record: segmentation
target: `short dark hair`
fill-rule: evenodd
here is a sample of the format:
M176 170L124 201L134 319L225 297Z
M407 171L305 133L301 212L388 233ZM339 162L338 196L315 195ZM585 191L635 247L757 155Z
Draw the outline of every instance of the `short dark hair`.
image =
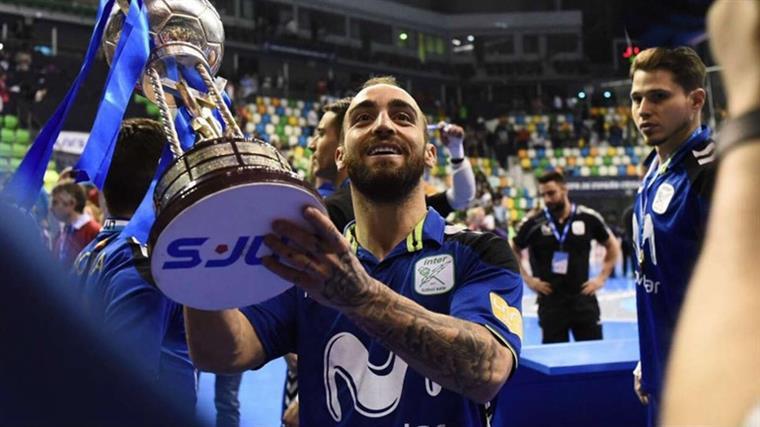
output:
M345 97L325 105L322 109L323 113L331 112L331 113L335 114L332 125L336 127L337 129L338 140L341 141L343 132L342 127L344 118L352 100L352 97Z
M644 71L667 70L673 74L674 81L688 93L696 89L705 87L706 69L705 64L694 50L688 47L667 48L661 47L647 49L639 53L631 65L630 70L630 77L633 78L634 73L639 70Z
M83 187L72 180L64 180L57 184L53 189L51 193L53 195L60 193L65 193L69 195L73 198L75 203L74 208L77 213L82 213L86 204L86 194Z
M555 170L544 173L536 179L541 184L545 184L549 182L556 182L559 184L565 184L566 182L564 175L560 171Z
M116 216L131 216L140 204L155 174L163 147L167 140L160 124L154 120L143 118L124 119L119 133L112 160L103 189L103 193L110 213Z

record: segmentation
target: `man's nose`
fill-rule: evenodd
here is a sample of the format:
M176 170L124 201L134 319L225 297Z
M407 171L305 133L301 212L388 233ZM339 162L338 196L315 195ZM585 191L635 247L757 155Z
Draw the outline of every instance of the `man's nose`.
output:
M386 139L394 134L395 132L392 121L386 112L381 112L377 117L374 125L373 134L380 139Z
M644 119L649 118L652 114L652 103L647 101L646 99L643 99L640 104L638 110L638 116Z

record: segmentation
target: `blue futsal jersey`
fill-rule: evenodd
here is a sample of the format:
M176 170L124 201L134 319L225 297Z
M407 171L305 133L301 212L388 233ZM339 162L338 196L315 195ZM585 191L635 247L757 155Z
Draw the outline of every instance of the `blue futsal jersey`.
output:
M74 268L78 277L79 295L89 318L109 335L117 338L125 350L125 356L133 361L150 379L171 392L191 413L194 408L196 399L196 386L194 368L190 359L185 334L182 306L168 299L153 284L149 269L149 261L145 249L136 240L119 236L120 230L106 226L93 245L82 251Z
M390 426L407 427L428 426L463 427L487 425L487 409L458 394L445 389L409 368L405 361L387 349L338 311L321 305L295 287L283 294L258 305L241 309L252 324L270 361L291 351L298 354L299 408L301 426ZM523 284L515 258L505 241L490 233L477 233L452 229L435 210L431 209L408 237L381 261L358 245L353 233L353 224L346 228L346 234L360 261L371 276L400 294L435 312L449 315L485 326L512 352L516 367L522 339L521 301Z
M655 156L636 197L633 220L635 249L639 262L636 274L637 303L642 374L642 389L656 399L660 396L663 378L674 330L693 268L697 259L705 230L714 175L714 164L715 144L712 140L710 128L701 127L662 165Z
M91 264L97 256L111 240L118 236L127 224L129 220L110 218L105 221L103 226L95 238L91 241L80 251L73 264L71 272L77 281L81 282L87 279Z

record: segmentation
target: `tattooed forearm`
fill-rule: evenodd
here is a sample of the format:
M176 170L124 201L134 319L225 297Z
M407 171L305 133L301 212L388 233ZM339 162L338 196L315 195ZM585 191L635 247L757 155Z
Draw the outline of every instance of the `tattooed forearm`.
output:
M339 255L340 262L339 267L333 269L332 273L329 279L325 281L321 294L326 301L332 305L343 308L354 308L362 305L369 301L372 294L371 292L377 284L365 271L357 259L351 253L347 251Z
M503 384L512 368L512 357L508 350L495 339L487 329L480 325L445 315L434 313L382 286L381 292L349 315L355 323L382 342L386 347L399 355L417 371L446 388L460 393L474 400L484 402L490 400Z

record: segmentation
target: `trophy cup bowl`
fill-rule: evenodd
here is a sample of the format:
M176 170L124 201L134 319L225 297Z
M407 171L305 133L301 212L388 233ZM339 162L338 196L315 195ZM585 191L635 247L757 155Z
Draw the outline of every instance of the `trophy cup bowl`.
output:
M149 33L153 47L148 67L154 67L162 78L166 77L164 60L170 58L184 65L191 67L198 63L205 64L209 69L211 75L216 75L222 63L223 46L225 38L223 25L216 9L206 0L145 0L145 5L148 15ZM128 5L119 0L118 7L114 7L105 30L102 46L108 65L112 63L128 10ZM151 101L159 103L150 81L150 76L146 73L143 77L138 89ZM164 98L170 107L176 107L174 98L170 96Z
M293 285L268 271L260 261L272 252L263 243L263 236L270 233L273 219L286 219L308 227L302 213L305 206L310 205L327 212L318 193L292 170L286 159L270 144L244 137L222 97L218 82L213 79L222 62L224 31L219 15L207 0L145 0L152 50L138 89L159 106L163 128L174 159L158 179L153 196L156 219L151 229L148 244L152 275L159 289L173 300L191 307L208 310L241 307L259 302L283 292ZM111 65L127 14L125 0L120 0L119 7L115 7L106 28L103 47L107 59ZM171 111L186 106L196 140L192 148L183 153ZM176 64L199 74L207 90L191 89L181 73L169 75L168 68ZM224 131L208 108L217 108L225 127ZM174 90L165 93L164 86Z

